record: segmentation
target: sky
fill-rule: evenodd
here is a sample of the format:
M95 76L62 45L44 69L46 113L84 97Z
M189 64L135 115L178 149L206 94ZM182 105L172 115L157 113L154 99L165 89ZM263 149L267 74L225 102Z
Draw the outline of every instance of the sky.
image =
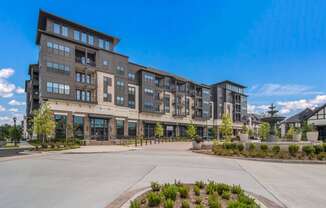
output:
M12 117L23 118L26 106L25 95L23 91L25 81L28 77L28 64L37 63L38 57L38 48L35 43L37 18L39 9L44 10L120 38L116 51L129 56L130 61L168 71L202 83L210 84L224 80L231 80L247 86L246 92L248 96L248 111L260 113L266 110L267 106L272 103L276 104L281 114L290 115L307 107L313 108L326 102L326 0L212 0L202 1L190 0L140 1L136 0L128 1L87 1L81 0L75 1L51 0L11 1L2 1L0 9L0 43L1 47L0 70L0 124L12 122Z

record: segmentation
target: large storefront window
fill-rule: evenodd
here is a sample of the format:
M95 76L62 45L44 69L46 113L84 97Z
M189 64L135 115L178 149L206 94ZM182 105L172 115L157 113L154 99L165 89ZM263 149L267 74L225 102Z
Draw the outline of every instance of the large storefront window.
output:
M154 137L154 132L155 124L144 124L144 134L145 138L149 138Z
M73 116L73 122L74 136L75 138L82 139L84 138L84 118L80 116Z
M204 131L203 127L197 127L197 134L199 137L203 137L204 135Z
M179 133L180 137L186 137L187 135L187 131L186 133L187 127L185 126L179 126Z
M101 140L108 140L108 121L107 119L99 118L90 118L91 130L91 137L92 139Z
M166 125L165 128L165 137L174 137L175 135L175 130L174 126L168 125Z
M55 115L55 138L58 139L62 139L66 138L66 121L67 119L65 115Z
M124 136L124 120L116 120L116 127L117 133L117 137L120 138Z
M128 122L128 136L135 137L137 132L137 123L135 122Z

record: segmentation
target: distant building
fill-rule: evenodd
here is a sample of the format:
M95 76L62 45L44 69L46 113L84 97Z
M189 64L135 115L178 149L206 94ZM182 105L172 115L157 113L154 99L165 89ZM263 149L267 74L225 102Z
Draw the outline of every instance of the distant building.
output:
M315 126L319 133L319 139L324 140L326 140L326 102L325 104L319 107L314 110L313 110L312 114L310 114L307 118L308 124L312 124Z
M247 120L247 126L251 129L253 130L254 135L258 135L259 127L262 122L261 121L261 116L257 114L252 113L248 113Z
M313 112L314 111L306 107L306 109L288 118L281 122L281 135L283 138L286 134L289 128L294 127L298 128L302 128L304 123L307 119Z

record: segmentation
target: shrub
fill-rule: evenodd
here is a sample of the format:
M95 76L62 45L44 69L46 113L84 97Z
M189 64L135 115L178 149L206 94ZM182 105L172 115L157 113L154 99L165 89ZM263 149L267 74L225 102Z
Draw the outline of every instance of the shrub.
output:
M140 204L138 200L134 200L130 202L130 204L129 208L140 208Z
M299 150L299 146L294 144L290 144L292 145L289 145L288 149L290 154L293 156L296 156Z
M219 201L218 196L215 192L215 194L209 195L208 198L208 207L211 208L220 208L220 204Z
M236 143L226 142L223 144L223 148L226 149L228 149L233 150L237 148L237 144Z
M261 150L265 152L269 151L268 150L268 145L264 144L261 144L260 147Z
M279 145L275 145L272 147L272 151L274 154L278 154L280 151L280 146Z
M196 184L193 189L196 196L199 196L200 194L200 189Z
M203 189L205 186L205 182L201 181L196 181L195 184L197 186L201 189Z
M240 144L237 144L237 148L241 153L244 149L244 145L242 143L238 143Z
M255 200L251 198L244 194L240 194L238 197L238 201L241 203L248 205L253 205L251 206L256 207L254 206L255 204Z
M326 143L323 144L323 148L324 150L322 151L326 152Z
M319 160L326 160L326 152L323 152L319 154L317 156L318 161Z
M195 200L195 204L201 204L202 202L202 198L200 197L196 197Z
M198 206L197 204L195 208L205 208L203 205L199 204Z
M190 205L188 201L187 200L183 200L181 204L181 208L190 208Z
M160 195L156 192L151 192L147 195L148 205L149 207L153 207L157 206L161 203L161 199Z
M241 189L240 185L233 185L231 188L231 192L234 194L238 194L242 193L242 187Z
M231 192L229 191L223 191L222 196L223 199L229 200L231 195Z
M324 149L322 145L314 145L314 150L315 154L319 154L324 151Z
M174 206L174 201L170 199L168 199L164 201L164 208L173 208Z
M247 204L237 201L230 201L227 206L227 208L246 208L257 207L255 206L248 206Z
M152 191L156 192L160 191L160 187L161 188L159 183L155 182L151 182L151 187Z
M311 145L306 145L302 147L302 151L308 156L309 156L313 155L315 150L313 146Z
M226 184L222 183L218 183L216 186L216 190L219 195L223 195L221 194L225 191L230 191L230 186Z
M208 194L212 194L217 191L217 185L212 181L210 181L206 186L206 193Z
M184 186L180 186L179 189L180 197L183 198L188 198L189 192L189 188L187 186L183 185Z
M250 143L249 146L249 148L248 148L250 152L254 151L256 149L256 145L252 143Z
M177 196L178 189L176 185L166 185L162 188L162 192L165 198L167 199L176 200L176 196Z

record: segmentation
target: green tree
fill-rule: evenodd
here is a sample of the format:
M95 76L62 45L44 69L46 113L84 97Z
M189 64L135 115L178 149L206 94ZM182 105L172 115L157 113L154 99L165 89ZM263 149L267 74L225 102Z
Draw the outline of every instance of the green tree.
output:
M231 141L231 138L233 134L233 123L231 118L229 114L224 114L222 117L222 123L220 129L221 132L224 139L229 142Z
M248 131L248 133L249 137L253 137L254 135L254 131L251 127Z
M53 120L53 116L51 111L47 104L48 103L44 103L39 110L35 111L33 121L33 129L37 136L42 139L42 143L45 143L50 135L53 135L55 127L55 121Z
M158 121L155 126L154 132L155 136L159 138L163 136L164 132L164 130L162 126Z
M22 135L21 128L18 126L14 127L11 127L10 130L10 136L12 140L15 144L16 147L17 145L17 144L20 140Z
M268 136L270 131L270 127L269 123L265 122L264 122L260 125L259 130L259 137L264 141L266 140Z
M294 139L295 131L296 131L294 127L290 127L287 132L286 134L286 138L289 140L293 140Z
M197 128L195 124L191 123L189 124L188 124L187 128L186 133L189 138L193 140L196 139L197 135Z

